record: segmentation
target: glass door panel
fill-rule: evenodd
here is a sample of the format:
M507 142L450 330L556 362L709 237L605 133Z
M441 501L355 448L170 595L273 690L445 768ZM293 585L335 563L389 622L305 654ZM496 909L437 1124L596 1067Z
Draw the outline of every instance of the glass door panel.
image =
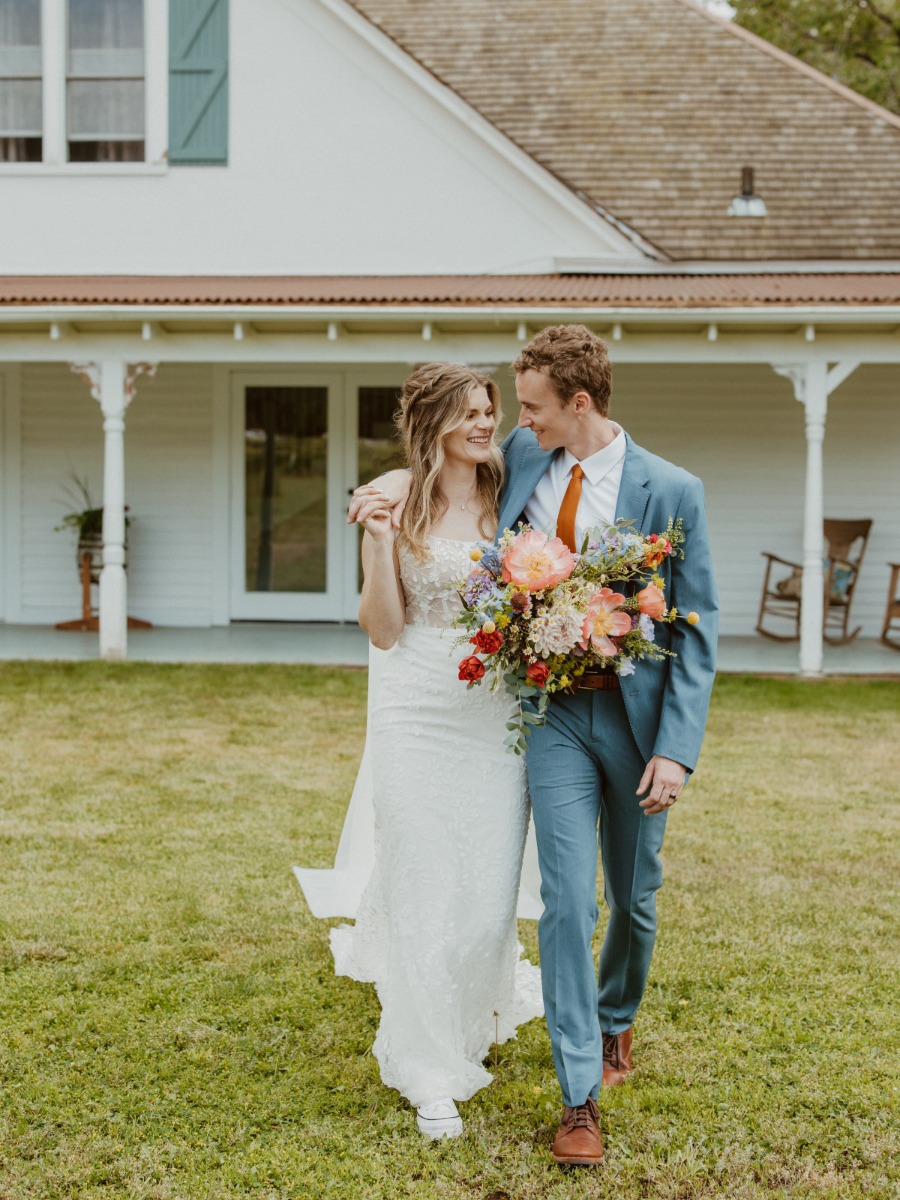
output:
M344 574L343 547L349 531L342 502L347 479L343 447L345 427L343 381L337 373L266 373L233 375L233 421L232 580L231 617L241 620L332 621L343 619Z
M256 386L245 388L245 593L326 593L327 586L328 530L328 465L327 461L328 387Z

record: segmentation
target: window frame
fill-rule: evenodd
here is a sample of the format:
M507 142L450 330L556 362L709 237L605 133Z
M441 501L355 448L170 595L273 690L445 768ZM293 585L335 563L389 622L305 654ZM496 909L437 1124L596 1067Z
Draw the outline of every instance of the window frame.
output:
M155 0L144 1L145 159L139 162L68 162L67 84L68 78L68 0L41 0L42 101L43 109L43 162L0 162L0 175L155 175L168 173L168 4Z
M26 133L17 130L11 132L0 128L0 140L6 139L13 140L20 139L24 140L35 139L41 141L41 159L27 159L13 160L20 163L33 165L37 162L42 161L43 149L43 83L40 46L39 42L37 49L37 65L27 70L20 68L5 69L0 65L0 82L7 83L23 82L28 83L37 83L39 88L39 106L42 114L40 128ZM18 49L27 49L22 44Z

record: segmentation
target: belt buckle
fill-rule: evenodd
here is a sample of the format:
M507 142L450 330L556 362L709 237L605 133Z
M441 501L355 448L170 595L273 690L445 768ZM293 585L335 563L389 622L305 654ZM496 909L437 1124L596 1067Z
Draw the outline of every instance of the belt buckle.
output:
M618 676L613 668L607 667L591 671L585 671L581 677L582 681L586 676L599 681L597 683L591 684L581 682L576 685L583 690L614 690L620 686Z

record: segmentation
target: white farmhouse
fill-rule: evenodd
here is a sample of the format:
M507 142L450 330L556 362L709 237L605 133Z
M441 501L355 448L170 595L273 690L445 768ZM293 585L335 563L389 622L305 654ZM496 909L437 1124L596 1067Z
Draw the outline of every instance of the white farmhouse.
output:
M608 338L615 366L614 415L640 443L700 475L705 481L727 636L753 632L766 549L803 560L802 671L822 670L823 516L874 519L853 612L867 636L879 634L890 561L900 560L900 205L900 119L687 0L491 0L0 0L0 622L49 626L78 614L80 592L71 537L58 531L69 478L87 480L104 507L99 650L110 660L126 656L126 611L163 626L209 627L244 620L353 621L358 599L357 531L344 523L347 492L392 458L391 417L397 387L414 362L443 357L493 368L514 416L508 364L522 342L545 323L583 320ZM125 504L130 514L127 573L124 564Z

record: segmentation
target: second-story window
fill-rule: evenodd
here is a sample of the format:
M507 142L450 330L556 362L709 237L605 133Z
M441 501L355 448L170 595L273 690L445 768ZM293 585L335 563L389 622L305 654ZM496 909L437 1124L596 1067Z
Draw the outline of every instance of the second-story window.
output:
M73 162L118 162L141 161L145 158L145 106L143 0L68 0L68 62L67 81L68 159Z
M41 0L0 0L0 162L34 162L42 159L42 65L40 32Z

